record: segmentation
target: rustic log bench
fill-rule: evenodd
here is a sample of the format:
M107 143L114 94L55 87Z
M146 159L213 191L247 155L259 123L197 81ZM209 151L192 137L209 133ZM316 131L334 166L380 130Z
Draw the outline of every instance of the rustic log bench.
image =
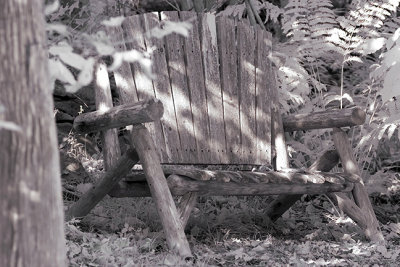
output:
M364 124L365 114L360 108L333 110L281 117L274 74L269 57L271 50L271 35L260 28L214 15L188 12L166 12L158 14L145 14L126 18L122 26L109 29L108 33L122 50L133 48L142 51L152 51L153 70L157 77L151 81L140 64L123 64L113 75L121 106L113 107L107 70L104 63L99 62L95 74L96 112L81 115L76 118L74 126L79 133L102 131L105 166L107 172L102 180L84 195L66 212L67 219L84 216L107 194L116 197L153 197L171 250L183 256L192 256L184 232L184 228L199 195L279 195L266 210L266 214L275 220L304 194L329 194L343 210L362 228L369 239L381 242L383 238L345 132L340 127ZM326 152L307 170L290 170L283 131L311 130L320 128L333 128L332 134L336 150ZM193 25L190 36L186 38L173 34L160 39L145 34L166 21L190 21ZM131 148L121 156L116 127L127 126L130 136ZM198 167L186 167L203 165L236 166L237 171L221 170L205 170ZM338 163L340 158L344 173L329 173L331 169ZM134 174L129 171L140 160L143 172ZM179 208L175 206L172 195L182 196ZM275 170L266 170L269 165ZM250 171L253 167L261 171ZM354 200L347 193L353 194Z

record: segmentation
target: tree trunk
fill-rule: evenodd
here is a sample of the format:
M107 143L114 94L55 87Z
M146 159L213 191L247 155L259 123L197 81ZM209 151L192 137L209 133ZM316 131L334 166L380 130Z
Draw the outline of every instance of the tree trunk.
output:
M0 120L9 121L14 123L21 127L21 131L12 131L0 128L0 231L2 235L0 243L0 266L66 266L61 187L59 164L59 156L57 148L56 129L53 114L53 105L52 94L48 78L45 25L43 14L43 0L6 0L1 2L0 15L0 103L4 108L0 116Z

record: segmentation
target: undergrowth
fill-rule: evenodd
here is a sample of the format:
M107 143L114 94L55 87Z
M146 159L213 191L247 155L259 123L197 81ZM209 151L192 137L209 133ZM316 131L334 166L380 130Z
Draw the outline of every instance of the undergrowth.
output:
M336 265L340 266L385 265L397 265L399 258L399 238L400 232L398 195L400 184L400 142L398 97L400 32L397 12L399 1L393 0L352 1L341 8L334 6L338 1L289 0L286 6L279 6L276 1L249 0L250 1L216 1L209 11L246 20L250 9L245 4L251 3L267 28L274 35L274 52L270 58L275 68L282 112L288 114L355 106L361 106L367 113L366 124L348 131L367 188L373 195L376 213L382 225L388 246L373 245L365 241L354 223L338 211L325 196L309 197L296 205L274 224L262 214L270 198L264 198L202 198L195 210L186 230L195 258L191 263L168 253L155 209L150 199L106 199L82 220L67 223L68 255L71 266L115 266L192 265L203 266L266 265ZM99 5L85 5L78 1L68 1L48 15L49 50L52 64L62 71L55 76L71 91L89 83L94 59L109 54L113 44L98 28L102 22L113 23L110 18L120 14L130 15L141 11L135 8L135 1L117 1L115 5L105 5L106 1L98 1ZM322 152L332 147L330 129L306 132L296 132L287 137L292 167L309 166ZM75 180L71 186L65 179L64 188L77 198L101 177L103 165L100 154L88 155L84 147L72 135L67 138L66 149L71 157L76 159L90 176L87 180ZM78 58L79 64L69 61L70 57ZM144 64L148 63L143 55Z

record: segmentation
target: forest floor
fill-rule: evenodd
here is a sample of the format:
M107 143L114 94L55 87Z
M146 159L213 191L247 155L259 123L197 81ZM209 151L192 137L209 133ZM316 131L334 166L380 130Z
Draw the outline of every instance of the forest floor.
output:
M89 215L80 220L74 220L66 223L67 251L70 266L283 266L399 266L400 258L400 174L392 172L392 191L385 194L373 194L371 199L387 243L383 245L373 244L365 240L364 235L351 219L341 213L325 195L317 196L305 196L280 218L272 223L263 211L273 197L201 197L188 222L186 233L195 259L188 261L168 253L166 243L154 205L150 198L136 198L114 199L107 196L92 211ZM73 202L75 197L89 188L101 174L102 159L96 158L81 159L80 165L68 158L63 165L63 190L66 209Z
M395 203L375 203L374 207L380 219L389 220L382 227L387 242L386 246L373 244L366 241L356 225L348 218L340 215L323 195L322 197L308 197L294 206L284 217L273 223L262 214L262 207L267 206L267 198L255 197L214 197L201 200L189 222L186 232L195 258L194 262L186 262L181 258L168 254L165 240L151 199L118 199L106 198L83 220L68 223L66 229L67 233L68 255L70 266L223 266L275 266L280 265L303 266L309 265L316 266L332 265L337 266L398 266L400 259L400 215L399 198Z

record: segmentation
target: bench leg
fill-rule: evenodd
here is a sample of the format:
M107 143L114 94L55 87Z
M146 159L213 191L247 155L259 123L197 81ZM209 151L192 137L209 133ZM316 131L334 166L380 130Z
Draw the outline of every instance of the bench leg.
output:
M272 221L277 220L281 216L293 205L300 199L302 195L280 195L267 207L266 212ZM337 152L333 150L329 150L324 153L321 157L310 166L309 171L321 171L328 172L338 163L339 159Z
M269 205L266 209L266 212L267 216L272 220L270 221L275 221L280 217L292 206L300 199L302 195L280 195L274 199Z
M106 172L102 179L94 186L89 190L76 202L66 211L65 216L66 220L68 221L73 218L82 217L87 215L104 197L108 193L115 187L118 183L132 168L139 160L137 153L134 149L129 149L115 164L115 166Z
M360 179L359 183L356 183L352 192L354 197L355 203L361 210L365 217L367 226L364 230L366 237L375 242L385 242L382 234L380 230L379 222L376 218L374 211L367 192L364 186L363 182L361 178L361 174L351 148L350 142L348 141L347 134L338 128L333 128L333 138L335 146L338 152L345 172L350 174L357 175ZM363 228L361 224L361 228Z
M175 253L183 257L192 257L192 254L182 226L181 220L170 191L160 163L159 157L152 139L146 127L142 125L132 126L132 142L139 156L150 190L152 197L155 202L157 210L161 220L169 248Z
M199 194L195 192L191 192L186 194L181 198L179 205L178 210L182 224L184 230L186 226L191 213L197 202L198 195Z

